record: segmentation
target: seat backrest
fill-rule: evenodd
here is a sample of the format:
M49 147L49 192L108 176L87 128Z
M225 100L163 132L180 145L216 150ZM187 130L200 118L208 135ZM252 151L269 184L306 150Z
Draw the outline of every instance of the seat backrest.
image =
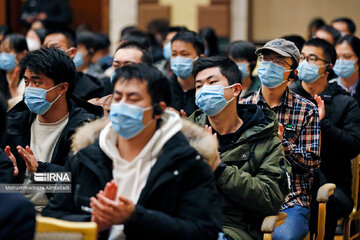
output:
M92 222L74 222L61 220L47 217L37 216L36 221L36 229L35 240L40 240L44 239L48 240L57 239L83 240L97 240L97 227L96 223Z

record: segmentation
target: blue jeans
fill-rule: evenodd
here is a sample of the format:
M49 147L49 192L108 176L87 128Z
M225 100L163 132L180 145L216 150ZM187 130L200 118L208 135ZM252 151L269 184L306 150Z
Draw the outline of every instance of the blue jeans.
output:
M306 236L309 230L308 221L310 212L309 208L300 206L301 205L295 205L295 206L284 210L283 212L287 213L288 215L283 224L278 227L274 229L273 239L278 240L303 240Z

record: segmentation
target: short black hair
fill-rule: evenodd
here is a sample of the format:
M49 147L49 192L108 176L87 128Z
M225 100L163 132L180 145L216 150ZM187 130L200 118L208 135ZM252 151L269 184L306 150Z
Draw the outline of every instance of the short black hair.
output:
M226 51L226 55L236 60L244 59L248 61L249 63L250 68L250 72L249 74L252 79L252 73L256 65L257 61L257 55L255 54L256 48L256 46L252 43L247 41L237 40L239 41L235 41L230 44Z
M64 35L67 41L68 46L71 47L77 47L77 41L76 34L71 28L63 27L61 28L56 28L48 29L46 33L46 37L47 36L51 34L59 34Z
M334 45L336 43L341 36L340 32L334 28L330 26L326 25L323 26L319 28L319 30L323 30L327 32L332 35L334 41Z
M84 45L87 50L91 56L91 54L94 54L96 46L96 35L92 32L88 31L85 31L77 33L77 42L78 46L80 44Z
M0 140L6 129L6 123L7 117L6 119L7 113L7 111L8 107L7 102L3 94L0 91Z
M67 99L70 99L74 87L76 68L71 58L63 51L55 48L51 48L43 47L41 49L29 52L27 55L20 60L20 79L22 79L26 70L26 69L37 74L42 74L49 78L53 80L54 86L59 84L63 82L68 82L69 86L66 95Z
M142 63L143 63L149 66L152 66L153 62L151 53L150 52L147 48L138 42L134 41L126 41L124 42L118 46L115 52L115 53L120 49L136 49L142 52L142 55L141 59Z
M306 46L312 46L321 48L323 50L324 58L324 59L330 63L335 64L337 58L337 54L335 48L335 47L325 40L323 39L315 38L308 41L303 45ZM335 77L336 76L334 72L331 68L327 68L327 70L329 73L328 79L331 79Z
M95 51L104 49L108 49L110 47L110 43L111 44L109 39L108 36L102 33L95 33L96 38L95 36L96 44Z
M195 32L191 31L180 31L172 38L171 43L171 45L174 41L178 41L177 40L186 42L192 44L196 51L198 56L199 56L204 53L205 48L202 40Z
M337 18L333 20L332 19L332 24L336 22L342 22L346 23L347 27L348 28L350 33L353 34L354 34L356 30L356 26L354 22L349 18L343 17L339 17L341 18Z
M46 34L46 29L33 29L37 36L39 37L41 44L43 44Z
M335 46L344 42L347 42L350 46L356 55L358 59L358 63L360 64L360 39L358 37L351 35L348 35L341 37L335 45ZM360 73L360 68L359 71Z
M314 18L316 19L313 19L310 23L308 27L309 34L308 39L310 39L314 36L312 36L312 31L311 33L312 28L315 28L317 30L321 27L325 25L326 25L326 24L323 19L319 18Z
M172 26L170 27L168 32L170 33L171 32L175 32L188 31L188 29L184 26Z
M161 34L162 39L165 39L167 34L169 30L169 22L165 19L159 18L161 19L155 19L150 22L147 26L147 28L148 32L152 34L159 33Z
M25 50L29 51L27 44L26 39L23 35L19 34L9 34L3 39L9 39L10 47L10 49L15 50L16 53L20 53L24 51Z
M203 58L199 58L195 63L193 69L193 75L195 79L197 75L197 74L201 71L208 68L217 67L219 68L221 73L227 78L229 85L229 86L234 84L237 83L242 83L242 77L240 72L237 66L231 59L227 57L217 56L212 56L214 57Z
M152 101L152 105L156 105L162 101L164 101L168 107L171 102L170 86L169 82L166 76L163 75L157 68L140 63L141 64L132 64L121 67L116 69L113 84L113 88L118 81L122 82L127 81L134 79L143 82L147 82L147 89L151 97Z
M299 50L301 52L303 46L305 42L306 42L304 38L299 35L287 35L281 38L283 38L283 39L293 42Z
M207 47L209 51L209 55L207 56L214 56L219 54L218 43L218 38L214 29L210 27L206 27L201 29L200 28L199 35L203 40L203 41L207 43Z
M134 29L130 30L125 34L121 36L121 41L134 41L139 43L148 49L150 48L150 38L148 34L138 29Z

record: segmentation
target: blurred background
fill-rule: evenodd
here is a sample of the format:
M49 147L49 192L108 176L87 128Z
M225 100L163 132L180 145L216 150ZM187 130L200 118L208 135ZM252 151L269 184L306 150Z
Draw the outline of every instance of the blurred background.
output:
M229 42L237 39L251 41L258 45L272 39L286 35L297 34L308 40L309 36L308 26L310 22L316 18L322 18L326 23L330 23L332 19L339 17L347 17L352 19L356 25L360 27L360 17L358 13L360 6L360 0L67 0L62 0L69 4L72 14L70 25L74 30L85 29L95 32L101 32L108 35L112 44L113 51L120 38L120 33L123 28L129 26L137 26L144 30L148 30L148 25L152 20L161 18L167 20L171 26L184 26L191 30L197 31L204 27L212 27L215 31L219 38L220 51L226 47ZM7 25L15 32L26 33L30 26L23 19L24 6L27 0L0 0L0 25Z

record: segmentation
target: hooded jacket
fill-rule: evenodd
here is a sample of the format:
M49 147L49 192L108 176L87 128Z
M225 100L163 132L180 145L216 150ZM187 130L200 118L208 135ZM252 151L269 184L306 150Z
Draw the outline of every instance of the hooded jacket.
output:
M7 128L3 142L5 146L9 145L16 159L19 171L19 175L14 180L19 183L23 183L25 176L26 167L25 162L21 156L17 153L16 146L20 145L21 147L30 146L31 130L31 126L34 120L37 115L31 112L23 100L8 112L7 121ZM87 111L84 107L88 105L81 105L82 103L75 99L71 99L68 103L69 107L69 119L67 124L61 134L53 152L51 160L49 162L44 162L38 161L38 165L37 172L57 172L62 171L68 155L70 151L71 137L77 128L82 125L85 121L94 120L96 116ZM93 106L89 105L89 109Z
M198 149L208 159L215 159L216 155L217 143L213 137L196 126L185 122L182 132L178 132L166 142L161 151L154 166L152 167L146 183L136 204L135 211L132 217L124 226L124 231L127 240L136 239L215 239L221 230L221 212L219 195L216 189L215 181L209 166L204 162L199 154L192 146L202 146ZM72 194L66 194L56 193L43 211L42 215L73 221L87 221L91 219L90 197L95 196L99 191L104 189L106 183L113 179L113 162L99 147L99 134L106 124L106 120L97 120L80 128L74 136L73 140L72 149L75 154L67 163L66 169L72 173ZM101 232L101 238L107 238L108 231Z
M74 85L74 89L72 94L76 97L85 101L86 101L93 98L98 98L104 96L104 89L102 81L88 74L80 72L77 72L75 81Z
M282 145L278 137L278 122L275 113L266 109L261 110L254 104L248 105L238 105L238 113L241 119L247 119L253 123L245 123L247 126L233 144L230 145L221 152L220 157L222 162L215 172L216 179L218 188L223 197L222 207L223 211L223 231L235 239L262 239L260 227L265 216L277 214L289 190L291 168L289 163L285 160ZM201 110L197 110L189 118L189 120L196 123L201 126L205 126L208 122L207 116Z
M349 196L351 196L351 181L352 177L351 166L351 159L358 155L360 152L360 109L356 100L353 98L335 82L331 82L325 90L320 95L325 104L325 117L320 121L321 133L321 163L320 167L325 175L327 182L331 182L342 187ZM316 103L313 97L303 89L301 81L297 81L291 88L294 92Z

